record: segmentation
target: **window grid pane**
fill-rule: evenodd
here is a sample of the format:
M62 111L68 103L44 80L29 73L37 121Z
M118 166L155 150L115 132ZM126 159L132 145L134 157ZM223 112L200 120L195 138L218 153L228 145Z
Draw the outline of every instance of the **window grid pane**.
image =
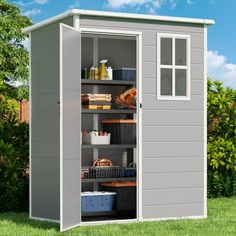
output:
M172 56L173 52L172 47L172 38L161 38L161 65L172 65Z
M187 56L186 54L187 52L186 48L187 44L187 40L186 39L182 39L176 38L175 41L175 65L179 65L186 66L187 64Z
M175 95L178 96L186 96L187 92L187 83L186 79L187 71L183 69L176 69L175 72Z
M172 96L172 69L161 69L161 95L168 96Z

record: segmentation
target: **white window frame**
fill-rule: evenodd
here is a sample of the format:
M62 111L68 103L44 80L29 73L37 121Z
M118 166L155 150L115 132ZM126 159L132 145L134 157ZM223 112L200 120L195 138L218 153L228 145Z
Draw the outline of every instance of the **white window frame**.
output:
M157 99L160 100L190 100L190 49L190 35L178 34L161 33L157 33ZM161 65L161 38L171 38L172 40L172 65ZM186 71L186 96L176 96L175 93L175 69L185 69ZM161 95L161 68L172 69L172 94L171 96L167 95ZM186 66L175 65L175 39L186 39Z

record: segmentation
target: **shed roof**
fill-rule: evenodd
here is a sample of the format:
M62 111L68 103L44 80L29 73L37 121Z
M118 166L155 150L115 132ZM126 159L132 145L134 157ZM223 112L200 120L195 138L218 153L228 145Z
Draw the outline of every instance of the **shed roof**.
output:
M42 27L46 25L65 18L76 15L87 16L94 16L107 17L116 18L133 19L150 20L166 22L170 22L185 23L194 24L211 25L215 24L215 21L210 19L189 18L179 17L162 16L156 15L135 14L127 13L112 12L104 11L97 11L87 10L77 9L73 9L71 10L66 12L50 18L46 20L42 21L31 26L23 29L23 32L29 32Z

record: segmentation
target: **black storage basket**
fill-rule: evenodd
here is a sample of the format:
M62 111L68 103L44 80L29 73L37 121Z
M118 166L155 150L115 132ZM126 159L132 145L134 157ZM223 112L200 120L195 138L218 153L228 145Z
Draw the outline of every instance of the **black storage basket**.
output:
M119 166L94 166L96 167L92 167L82 168L82 171L85 170L82 174L83 178L86 179L103 178L118 178L123 177L124 173L124 168L123 168Z
M134 68L120 68L122 69L117 69L113 70L113 78L114 80L118 80L135 81L136 79L136 69Z
M136 121L134 120L103 120L102 123L103 123L103 127L106 132L111 133L111 138L110 143L113 144L136 144Z

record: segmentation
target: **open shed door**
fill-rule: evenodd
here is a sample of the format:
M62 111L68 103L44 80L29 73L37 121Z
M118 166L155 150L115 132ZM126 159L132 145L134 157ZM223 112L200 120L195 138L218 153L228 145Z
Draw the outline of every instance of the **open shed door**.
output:
M81 207L80 198L81 188L80 179L81 153L80 148L81 140L81 108L80 75L81 77L80 53L81 41L80 32L69 26L60 23L60 230L63 231L74 227L81 222Z

